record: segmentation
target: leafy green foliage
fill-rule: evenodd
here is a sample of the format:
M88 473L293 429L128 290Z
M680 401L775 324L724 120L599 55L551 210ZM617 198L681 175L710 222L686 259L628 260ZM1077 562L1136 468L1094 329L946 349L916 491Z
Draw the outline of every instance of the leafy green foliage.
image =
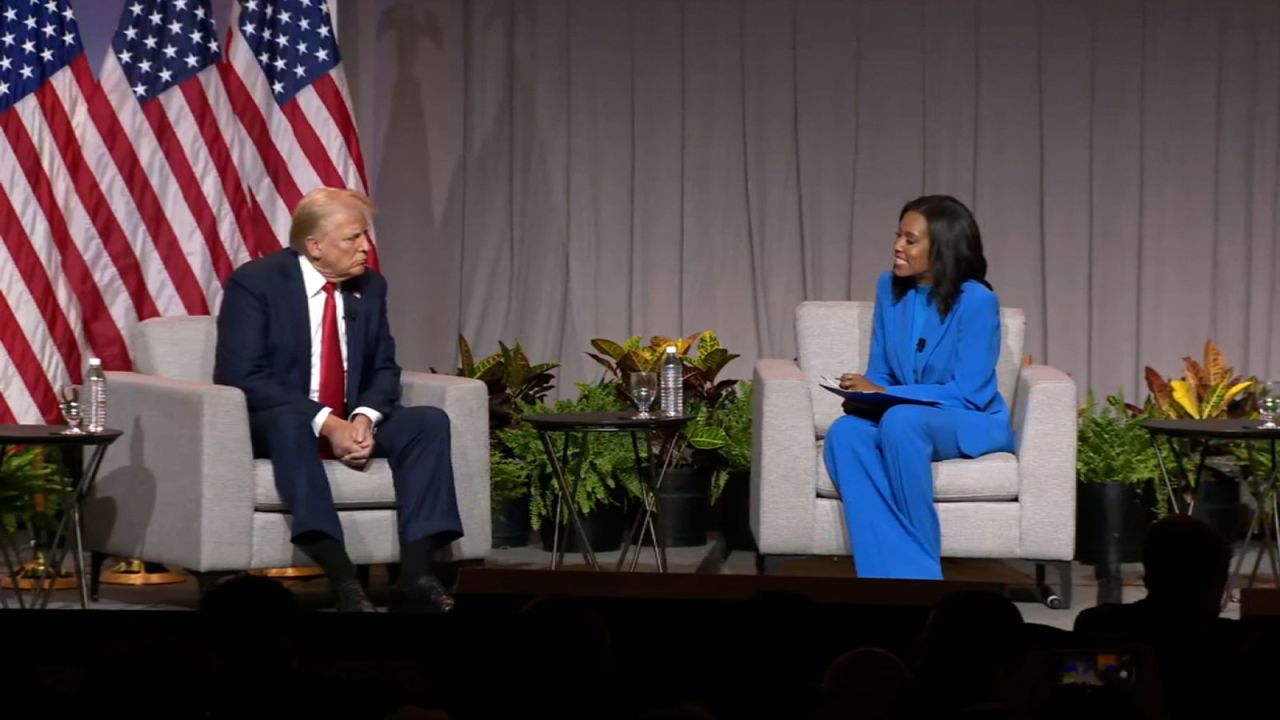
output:
M573 485L574 500L580 513L589 513L601 505L621 502L625 492L639 498L640 489L631 437L628 433L587 433L584 437L575 433L567 454L566 472ZM529 488L531 523L535 530L554 512L557 493L550 465L537 432L527 424L518 420L514 425L497 433L491 455L491 468L496 457L500 473L514 483ZM519 408L518 417L549 412L619 411L626 408L612 383L578 384L579 398L561 399L551 408L541 405L526 404ZM564 458L565 434L551 433L551 439L558 459Z
M495 509L500 502L521 498L528 493L535 460L543 452L535 434L510 438L505 443L499 438L502 432L517 426L521 412L529 408L542 408L544 399L555 386L552 371L560 366L556 362L531 363L519 342L510 347L500 340L498 352L476 361L470 343L460 334L458 340L459 365L455 375L482 380L488 389L490 424L490 465L491 503Z
M731 473L749 470L752 460L752 409L753 385L751 381L741 381L733 393L726 396L716 417L717 423L725 437L725 442L718 450L722 463L714 475L711 493L711 503L717 501Z
M1157 480L1161 477L1158 461L1148 432L1139 424L1159 411L1152 403L1143 408L1127 404L1120 393L1107 396L1103 404L1098 404L1090 390L1086 403L1080 410L1078 420L1077 478L1079 482L1136 484L1151 483L1156 485L1157 514L1162 515L1167 512L1167 496Z
M454 373L459 376L477 379L485 382L489 395L490 427L494 430L509 427L515 420L515 411L521 404L540 403L555 386L552 371L560 366L556 362L531 363L520 343L510 346L499 340L499 351L477 361L465 336L459 335L458 346L460 365Z
M45 446L24 446L10 449L0 463L0 523L8 533L14 533L21 525L30 528L53 528L56 514L62 505L62 498L70 489L70 482L56 452Z

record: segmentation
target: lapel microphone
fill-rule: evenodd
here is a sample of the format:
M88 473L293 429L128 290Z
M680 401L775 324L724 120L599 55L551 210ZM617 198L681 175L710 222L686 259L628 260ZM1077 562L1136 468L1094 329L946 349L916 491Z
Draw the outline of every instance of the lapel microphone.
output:
M926 346L926 340L923 338L918 338L916 345L916 352L923 352Z

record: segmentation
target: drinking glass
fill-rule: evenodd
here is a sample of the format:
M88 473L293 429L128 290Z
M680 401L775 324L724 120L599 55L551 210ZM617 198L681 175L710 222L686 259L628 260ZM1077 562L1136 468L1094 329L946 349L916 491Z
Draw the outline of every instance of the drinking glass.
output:
M656 397L658 383L656 372L631 372L628 377L629 393L638 410L637 419L651 419L650 409Z
M61 413L68 426L61 434L68 435L80 435L85 433L81 427L84 421L82 407L80 401L80 385L69 385L61 388L58 397Z
M1263 422L1259 427L1263 429L1280 429L1276 422L1277 417L1280 417L1280 381L1271 381L1273 382L1260 383L1255 390L1259 415Z

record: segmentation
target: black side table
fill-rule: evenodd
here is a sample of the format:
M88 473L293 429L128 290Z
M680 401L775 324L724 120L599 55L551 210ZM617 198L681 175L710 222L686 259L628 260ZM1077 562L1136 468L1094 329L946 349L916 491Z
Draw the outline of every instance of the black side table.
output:
M53 580L60 576L62 566L68 549L64 540L70 536L74 543L74 563L81 608L88 608L88 586L85 581L83 563L83 544L81 514L83 502L94 482L107 448L124 433L120 430L108 429L94 434L63 435L66 426L54 425L0 425L0 458L4 457L12 445L48 445L74 448L78 451L88 446L92 451L87 463L68 462L72 485L65 497L67 503L52 540L46 563L47 572L41 575L32 594L31 608L46 608L52 594ZM11 576L16 582L19 569L12 560L18 556L15 539L0 526L0 552ZM19 608L25 608L22 592L15 581L15 592Z
M653 541L656 563L660 572L666 572L666 558L659 531L660 513L656 513L656 494L674 459L682 449L679 432L693 417L689 416L665 417L656 413L650 418L637 418L634 411L557 413L526 416L523 420L537 431L553 471L559 493L555 515L551 569L558 569L565 551L560 543L559 530L560 505L567 505L574 530L582 544L584 558L593 569L599 570L600 566L586 536L573 496L568 470L570 449L576 438L581 452L586 452L588 433L630 433L638 477L644 478L647 470L651 482L641 483L645 507L636 517L624 539L616 569L623 569L634 537L636 546L629 570L635 570L646 532ZM564 437L558 454L551 433L561 433ZM654 436L660 438L658 457L651 457ZM646 448L643 455L639 447L642 435ZM573 478L574 485L580 478Z
M1280 439L1280 429L1268 429L1260 427L1262 421L1243 419L1176 419L1172 420L1148 420L1140 423L1148 432L1156 453L1164 484L1170 500L1170 507L1176 512L1181 512L1170 473L1171 468L1178 473L1180 484L1185 487L1192 487L1192 477L1187 468L1185 455L1178 447L1175 439L1223 440L1232 441L1264 441L1268 443L1271 462L1271 472L1261 483L1250 487L1255 503L1248 531L1229 575L1224 604L1232 597L1232 587L1243 563L1248 544L1259 527L1263 518L1263 508L1269 501L1272 518L1271 526L1264 529L1264 536L1275 535L1266 541L1256 560L1248 581L1248 587L1254 583L1264 553L1268 556L1274 578L1280 582L1280 522L1276 494L1279 467L1277 467L1277 443ZM1195 461L1195 476L1198 481L1206 462L1205 447L1202 447ZM1158 438L1164 438L1171 462L1167 462ZM1194 499L1185 512L1190 513L1194 508Z

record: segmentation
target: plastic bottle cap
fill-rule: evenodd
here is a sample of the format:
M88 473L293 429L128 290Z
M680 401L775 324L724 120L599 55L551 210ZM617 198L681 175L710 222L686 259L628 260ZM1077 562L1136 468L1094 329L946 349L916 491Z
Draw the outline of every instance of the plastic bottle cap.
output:
M671 345L667 345L665 349L665 352L669 354L675 354L676 352L676 347Z
M97 367L101 366L102 362L99 358L94 357L89 359L88 363L90 367Z

